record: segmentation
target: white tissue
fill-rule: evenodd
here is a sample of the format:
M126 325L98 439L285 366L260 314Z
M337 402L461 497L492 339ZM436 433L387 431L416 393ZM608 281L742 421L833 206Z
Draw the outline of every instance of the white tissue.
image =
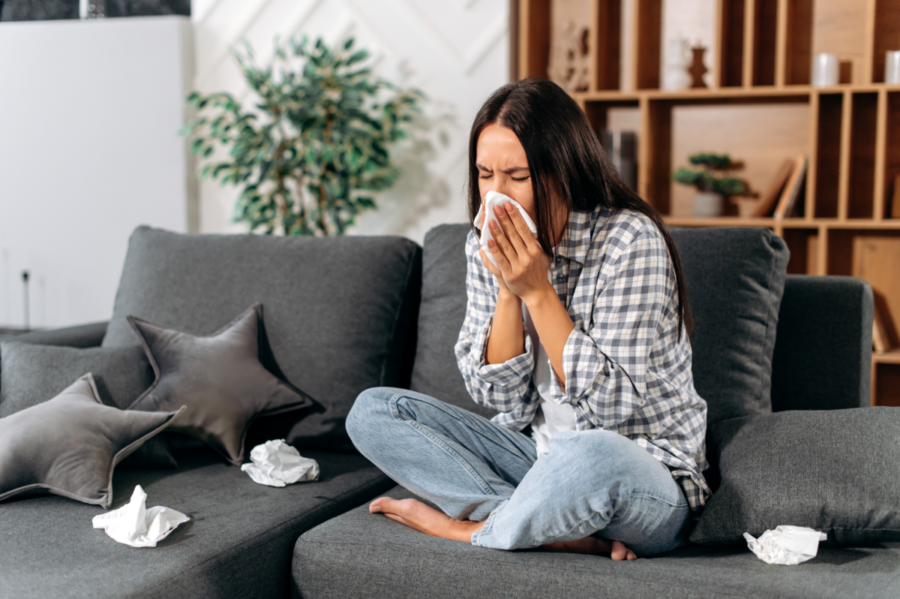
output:
M747 541L750 549L763 561L770 564L795 565L810 560L816 556L819 542L828 539L826 534L809 528L785 525L780 525L774 530L767 530L757 540L747 532L743 536Z
M508 201L512 203L519 211L531 232L536 235L537 231L535 224L525 210L516 201L509 197L494 191L489 191L484 200L475 219L475 223L481 226L481 236L480 241L482 248L493 263L497 264L495 259L487 244L488 240L493 239L493 235L490 231L490 221L498 221L494 211L495 206L503 206L503 202ZM483 214L486 214L485 222L481 224L481 218Z
M167 537L176 527L190 519L186 515L166 507L158 506L146 509L145 504L147 496L140 485L136 485L130 502L121 508L96 516L92 519L93 527L105 529L106 533L116 541L134 547L156 547L157 543Z
M315 460L301 457L297 450L282 440L271 440L252 448L250 456L252 463L242 464L241 469L249 475L254 482L268 486L281 487L297 482L317 480L319 475L319 466Z

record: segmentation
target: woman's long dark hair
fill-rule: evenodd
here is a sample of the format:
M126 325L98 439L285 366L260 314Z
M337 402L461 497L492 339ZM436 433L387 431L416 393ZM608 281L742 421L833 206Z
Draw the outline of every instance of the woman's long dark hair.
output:
M477 114L471 130L469 146L469 219L472 225L481 204L476 158L478 138L485 126L496 123L513 131L524 148L528 162L533 189L538 240L546 253L552 255L555 241L552 233L558 229L551 200L553 190L564 204L568 215L573 211L592 211L600 206L615 210L628 209L643 213L655 223L665 240L675 269L679 304L679 339L682 323L689 335L693 328L692 316L687 302L682 266L671 234L657 210L626 185L608 158L584 113L573 99L557 85L545 79L530 78L500 87L485 103Z

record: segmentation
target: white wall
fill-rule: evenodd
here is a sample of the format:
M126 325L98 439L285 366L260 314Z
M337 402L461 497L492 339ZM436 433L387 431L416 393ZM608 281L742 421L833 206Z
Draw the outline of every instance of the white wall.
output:
M0 24L0 326L22 326L21 270L31 271L31 326L52 327L109 319L130 233L135 226L144 223L178 231L188 229L188 199L184 141L175 134L183 122L183 98L190 83L190 20L182 17L147 17L90 22L62 21Z
M377 57L376 73L401 85L419 87L429 96L424 127L416 133L418 141L399 150L397 159L406 173L394 188L380 197L381 210L362 217L354 233L405 235L419 242L434 224L465 221L465 160L469 127L478 109L491 92L508 81L508 0L193 0L192 8L195 36L196 88L203 92L230 91L239 98L248 99L247 88L227 49L246 36L263 64L271 57L272 39L278 33L283 39L294 34L308 34L312 39L321 35L333 43L351 34ZM206 182L200 185L201 230L209 232L243 230L229 221L237 191Z

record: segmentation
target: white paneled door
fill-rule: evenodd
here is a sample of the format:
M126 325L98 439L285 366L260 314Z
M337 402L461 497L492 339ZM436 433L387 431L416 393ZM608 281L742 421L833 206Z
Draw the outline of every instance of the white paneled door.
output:
M394 189L380 196L380 210L360 219L356 234L400 234L421 242L426 231L436 224L465 221L465 167L469 128L478 109L491 92L508 81L508 46L509 0L194 0L192 6L195 40L195 88L203 92L227 91L247 100L248 90L228 50L244 37L254 46L259 62L266 63L272 56L272 38L304 34L335 43L350 35L373 54L377 74L400 85L417 87L428 95L424 118L418 123L413 139L397 150L396 156L405 173ZM241 230L230 222L236 191L207 181L200 185L201 230L207 232Z

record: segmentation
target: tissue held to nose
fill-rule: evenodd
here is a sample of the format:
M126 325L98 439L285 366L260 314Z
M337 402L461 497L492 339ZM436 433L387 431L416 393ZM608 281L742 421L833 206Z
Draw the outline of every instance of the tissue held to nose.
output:
M509 201L516 207L532 234L537 234L536 226L531 218L518 202L507 196L494 191L489 191L486 195L481 207L475 219L475 224L481 226L480 244L482 248L493 263L497 265L496 261L492 253L488 247L488 240L494 239L490 229L490 221L498 221L494 209L495 206L503 207L505 201ZM484 223L481 224L482 216L484 215Z
M141 486L137 484L129 504L110 512L96 516L92 520L93 528L103 528L107 534L116 541L134 547L156 547L157 543L164 539L182 523L187 522L190 518L179 512L166 507L158 506L146 509L145 503L147 496Z
M315 460L302 457L296 449L280 439L268 441L253 448L250 453L251 463L241 465L241 469L249 475L254 482L268 486L281 487L297 482L317 480L319 475L319 466Z

